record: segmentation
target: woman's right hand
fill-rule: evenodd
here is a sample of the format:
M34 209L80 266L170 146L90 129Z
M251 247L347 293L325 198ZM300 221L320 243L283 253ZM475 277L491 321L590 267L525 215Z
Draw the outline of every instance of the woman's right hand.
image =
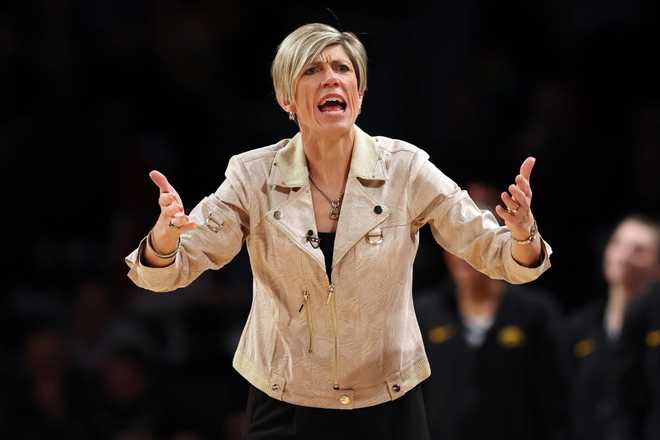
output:
M158 219L152 231L151 241L155 251L162 254L168 254L174 251L178 245L179 238L182 233L195 229L198 225L190 220L185 213L183 202L177 192L164 175L158 171L154 170L149 173L150 178L158 187L160 191L158 201L161 211ZM162 261L154 260L147 252L147 261L155 263L162 263Z

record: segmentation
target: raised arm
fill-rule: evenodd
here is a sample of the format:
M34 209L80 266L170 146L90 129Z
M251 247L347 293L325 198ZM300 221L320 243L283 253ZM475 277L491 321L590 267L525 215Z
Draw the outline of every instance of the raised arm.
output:
M531 196L523 198L517 190L525 191L522 179L520 184L524 188L512 188L513 194L507 195L512 201L510 209L517 208L520 218L514 222L514 216L509 214L510 224L501 227L491 211L479 209L466 192L428 160L428 154L420 150L412 160L409 179L410 186L408 203L414 232L428 222L435 239L444 249L468 262L471 266L492 278L505 280L514 284L529 282L533 280L550 267L549 257L552 252L550 246L538 237L534 237L529 244L515 243L515 240L529 238L533 221L530 208ZM533 159L523 164L523 175L528 183ZM521 202L513 201L511 195L521 198ZM523 211L522 203L525 203L526 211ZM504 200L509 200L502 194Z
M155 170L150 173L150 177L160 189L159 202L161 212L155 225L134 251L127 256L125 260L130 269L128 276L136 285L149 290L160 292L174 290L188 285L207 269L219 269L233 259L240 250L245 239L249 232L249 190L246 185L247 173L240 159L235 155L229 162L224 181L213 194L203 198L187 215L180 197L164 176Z

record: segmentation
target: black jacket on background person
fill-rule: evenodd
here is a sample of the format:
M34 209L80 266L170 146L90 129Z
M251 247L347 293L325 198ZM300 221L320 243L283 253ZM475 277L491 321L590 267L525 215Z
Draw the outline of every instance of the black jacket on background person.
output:
M550 302L533 289L518 286L506 285L496 316L481 345L473 347L465 339L466 329L460 316L453 287L426 292L416 299L416 307L432 371L432 376L423 383L423 387L432 439L447 440L518 440L538 440L563 438L566 417L565 408L566 381L555 309Z
M621 418L626 440L660 440L660 284L656 284L647 295L641 297L629 307L621 334L617 387L619 400L621 404Z
M621 439L622 434L618 419L618 407L616 392L617 339L608 337L605 328L605 301L600 301L589 305L575 313L567 321L565 351L570 364L571 390L570 408L571 412L571 438L577 440L608 440Z

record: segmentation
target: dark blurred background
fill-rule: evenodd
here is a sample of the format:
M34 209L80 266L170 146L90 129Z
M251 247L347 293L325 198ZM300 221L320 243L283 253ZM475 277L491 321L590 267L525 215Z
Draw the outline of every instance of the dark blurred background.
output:
M404 139L428 151L434 163L462 186L476 179L505 189L528 154L538 158L532 177L534 211L543 237L554 247L553 268L535 283L552 292L566 313L605 293L601 267L603 244L613 225L630 210L659 215L660 113L657 58L658 6L654 1L593 0L397 2L396 6L344 6L289 2L188 1L174 0L35 0L2 2L0 10L0 159L5 197L0 322L0 432L17 428L75 438L129 435L163 438L234 438L245 403L245 383L231 368L231 358L251 302L251 277L245 251L222 271L206 274L183 292L153 296L129 284L123 259L136 246L158 216L157 190L146 174L156 168L169 177L189 209L220 185L229 156L291 136L297 132L275 100L268 70L278 43L298 25L317 20L357 34L369 51L369 84L359 125L368 133ZM429 231L425 229L416 265L415 290L435 284L444 276L443 261Z

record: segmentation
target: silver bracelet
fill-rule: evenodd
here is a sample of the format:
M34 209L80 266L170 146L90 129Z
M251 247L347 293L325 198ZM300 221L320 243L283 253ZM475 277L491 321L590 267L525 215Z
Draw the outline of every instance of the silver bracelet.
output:
M159 258L164 259L172 259L170 258L175 257L179 249L181 241L179 237L178 241L177 246L174 251L168 254L162 254L155 250L155 249L152 243L152 233L153 231L151 230L148 235L147 238L147 245L153 253L155 255Z
M537 235L537 224L535 219L534 222L530 230L530 234L526 239L520 240L516 239L513 235L511 237L514 242L521 245L527 245L533 243Z

